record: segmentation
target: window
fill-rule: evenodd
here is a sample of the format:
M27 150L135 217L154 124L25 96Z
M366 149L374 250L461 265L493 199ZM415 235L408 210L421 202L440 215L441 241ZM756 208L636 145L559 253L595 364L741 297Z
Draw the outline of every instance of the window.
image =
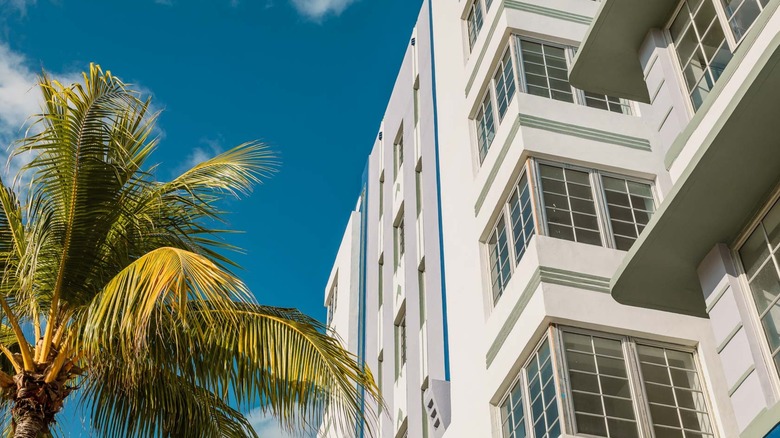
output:
M527 93L534 95L629 115L632 114L631 105L628 100L575 89L569 82L568 71L576 49L572 47L562 46L545 42L536 41L516 36L515 41L515 49L518 56L521 74L522 90Z
M404 157L404 142L403 135L401 132L397 141L394 146L395 154L394 153L396 172L396 178L400 171L403 163Z
M568 79L568 71L565 48L524 40L519 40L520 51L525 75L526 93L574 103L573 91Z
M398 250L399 258L404 255L405 251L405 238L404 225L404 221L403 216L396 228L398 243Z
M332 287L330 300L328 301L327 318L327 326L331 326L333 318L336 309L338 292L338 282L337 277Z
M699 0L695 1L683 0L679 11L668 29L680 64L685 85L695 111L699 108L732 57L732 52L728 45L724 31L717 16L714 2Z
M577 432L599 436L627 438L638 437L638 428L621 340L571 333L563 333L563 341L571 388L574 413Z
M500 412L501 428L504 437L521 438L526 438L526 430L525 411L523 403L523 388L521 382L517 381L510 390L500 406Z
M655 203L651 182L632 179L585 168L529 159L507 200L486 242L488 251L491 288L494 304L500 298L511 276L513 267L517 265L528 249L531 239L537 231L551 237L624 250L628 250L648 223L655 210Z
M532 423L531 427L536 438L558 438L561 433L558 411L553 363L551 356L549 340L546 339L532 356L530 361L526 368L531 414L530 419Z
M469 49L473 48L483 24L483 12L481 0L474 0L470 7L468 15L466 19L469 44Z
M769 3L769 0L722 0L728 21L731 28L737 41L741 40L747 32L757 17Z
M704 393L692 353L645 345L636 345L645 393L648 401L653 430L657 437L675 437L680 436L713 437L714 433L711 426Z
M384 265L381 261L378 265L378 306L381 308L383 304L383 277Z
M654 199L650 185L609 176L602 176L601 180L603 185L605 201L616 248L627 251L647 224L655 209Z
M516 262L521 259L528 247L531 238L535 233L535 225L533 219L533 211L529 185L527 175L523 174L513 190L508 203L513 241L514 257Z
M472 49L478 37L484 23L485 12L489 10L492 4L492 0L474 0L469 7L468 13L466 19L466 25L469 45L469 49Z
M504 216L502 215L499 219L488 240L488 248L491 268L490 272L493 297L493 301L496 302L503 292L512 274L511 270L512 266L510 262L508 239Z
M407 344L406 319L405 310L401 310L405 313L395 327L396 331L396 356L397 360L396 373L396 378L400 376L401 370L406 363L407 355Z
M780 201L777 201L770 209L747 239L738 252L741 259L754 303L767 340L771 357L776 367L780 370L780 227Z
M422 166L420 166L420 169L415 172L416 211L416 214L419 221L419 217L422 211L423 205L423 200L422 177Z
M553 237L596 245L602 244L592 187L589 173L564 167L544 164L539 164L540 181L548 234Z
M500 62L497 70L494 75L493 84L495 91L499 120L502 120L515 93L515 79L510 49L507 48Z
M425 271L418 271L418 294L419 298L420 320L420 326L422 327L426 320L427 316L426 303Z
M642 182L605 174L595 170L575 168L571 166L549 163L539 163L539 184L541 189L548 236L596 245L603 245L623 250L628 250L649 221L655 209L655 203L652 193L652 185L648 182ZM607 218L610 224L608 231L599 219L600 215ZM591 181L595 181L602 189L596 191ZM604 234L607 238L601 239Z
M480 162L484 161L486 155L495 136L495 129L493 109L490 92L488 89L488 91L483 99L476 116L477 134L477 139Z
M384 211L384 179L380 179L379 186L379 199L378 203L379 209L379 215L380 219L383 215Z
M707 401L694 353L683 347L667 346L623 336L593 332L572 328L553 326L498 407L503 438L535 437L557 437L561 434L613 438L653 438L714 437ZM561 355L552 355L551 350L562 351Z

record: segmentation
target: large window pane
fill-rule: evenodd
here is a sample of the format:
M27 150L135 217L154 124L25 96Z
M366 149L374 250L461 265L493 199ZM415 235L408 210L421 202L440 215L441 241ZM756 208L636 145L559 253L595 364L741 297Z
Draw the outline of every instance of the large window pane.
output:
M513 244L515 252L515 262L517 263L525 253L527 249L531 239L535 232L533 220L533 212L527 175L524 174L513 190L509 200L509 206L512 232Z
M469 41L469 47L472 48L483 25L483 12L480 0L474 0L471 6L467 19L467 26Z
M651 421L657 437L685 436L708 437L714 436L700 378L694 366L693 354L659 347L637 344L637 350L640 361L640 367L650 411Z
M740 40L747 32L758 16L764 8L767 2L763 2L758 0L722 0L730 26L736 39Z
M626 180L610 176L602 176L602 183L607 212L609 217L616 248L622 250L628 250L647 224L655 208L651 185Z
M726 39L715 12L714 4L710 1L692 0L684 0L679 12L669 29L677 54L691 101L695 110L700 107L731 58L732 54L727 44Z
M550 345L549 340L545 340L536 353L532 356L531 361L526 369L529 386L529 393L532 418L532 426L535 438L558 438L560 430L555 387L555 380L553 376L553 364L550 354Z
M541 175L540 182L542 188L544 208L547 221L549 235L553 237L596 245L602 245L597 217L595 213L595 204L590 183L588 172L544 164L539 165Z
M577 430L580 433L606 437L638 437L638 429L621 341L587 335L564 332L563 339L566 359L570 378Z
M780 253L776 245L778 230L778 222L780 222L780 208L780 203L774 205L752 233L740 249L739 254L746 273L755 306L775 362L778 363L778 347L780 347L780 270L778 260Z
M490 257L492 290L494 302L501 296L511 276L511 266L510 261L508 239L505 220L503 214L499 219L488 241L488 248Z
M503 436L507 438L525 438L527 435L524 407L522 397L522 385L519 380L514 385L500 407L501 420Z
M518 39L525 78L528 93L574 103L573 92L568 80L568 69L565 50L561 47Z
M485 158L495 136L495 127L492 102L489 91L484 98L481 104L475 120L477 127L477 138L480 162L481 163Z
M494 76L494 84L499 117L499 121L503 118L514 95L515 91L515 80L510 51L507 49L502 59Z

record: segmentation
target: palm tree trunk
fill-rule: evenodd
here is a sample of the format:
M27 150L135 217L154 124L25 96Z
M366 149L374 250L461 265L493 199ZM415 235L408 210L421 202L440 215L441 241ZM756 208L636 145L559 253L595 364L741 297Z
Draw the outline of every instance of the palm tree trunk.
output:
M13 377L16 384L16 391L12 413L14 424L14 438L36 438L49 431L49 427L54 421L54 416L62 407L64 399L72 389L57 381L45 382L43 373L20 372Z
M23 413L19 417L15 417L15 423L14 438L38 438L48 427L43 414L29 410Z

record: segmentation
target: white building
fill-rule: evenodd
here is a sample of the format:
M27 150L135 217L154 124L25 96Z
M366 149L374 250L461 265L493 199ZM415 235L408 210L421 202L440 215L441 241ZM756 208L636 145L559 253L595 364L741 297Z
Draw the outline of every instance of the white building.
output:
M420 125L436 129L430 133L431 175L438 171L442 245L427 239L438 224L425 222L426 254L442 254L446 285L445 318L436 320L438 336L427 337L427 349L449 364L450 375L429 379L451 381L443 395L427 394L449 414L436 433L445 437L759 437L768 436L780 420L780 222L780 145L772 126L780 117L780 0L435 0L423 6L422 18L431 10L435 119ZM391 414L393 428L382 427L382 437L403 437L407 420L409 437L426 437L418 410L396 407L400 388L382 386L391 406L408 417ZM405 406L419 402L424 380L407 371ZM368 261L372 256L371 182L369 175ZM423 199L436 200L435 178ZM403 291L411 303L414 286ZM385 118L383 133L394 130Z
M434 395L447 402L449 390L447 365L445 361L445 332L443 299L435 137L431 39L429 8L426 1L420 12L366 168L360 199L351 216L326 289L329 325L343 338L346 344L374 373L382 390L387 409L380 413L378 428L383 436L433 437L435 432L442 433L449 422L448 403L443 404L432 419L424 407ZM356 431L329 427L327 421L320 431L322 437L364 436L359 424Z

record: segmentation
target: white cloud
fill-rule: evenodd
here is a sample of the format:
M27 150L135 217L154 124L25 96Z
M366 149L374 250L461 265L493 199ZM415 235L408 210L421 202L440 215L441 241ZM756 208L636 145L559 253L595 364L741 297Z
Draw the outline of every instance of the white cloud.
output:
M265 438L313 438L317 435L311 432L310 433L298 432L293 435L283 430L280 426L278 420L269 414L264 413L261 409L257 408L248 413L246 417L250 424L260 437Z
M40 92L36 87L38 73L31 69L27 60L24 56L13 51L5 44L0 41L0 173L5 177L7 182L31 157L20 156L16 158L6 166L8 147L16 140L22 137L29 117L34 114L39 113L41 109L41 101ZM80 80L80 76L75 73L52 75L63 83L70 83ZM11 0L10 4L24 3L19 0ZM1 6L4 0L0 0Z
M309 19L316 21L320 21L327 16L332 15L338 16L349 6L358 0L291 0L297 11Z
M36 4L36 0L0 0L0 10L9 10L7 9L15 10L24 15L26 14L27 6Z
M213 139L205 138L200 140L203 146L192 148L186 158L172 169L173 177L177 176L188 170L196 165L214 157L224 151L221 139Z

